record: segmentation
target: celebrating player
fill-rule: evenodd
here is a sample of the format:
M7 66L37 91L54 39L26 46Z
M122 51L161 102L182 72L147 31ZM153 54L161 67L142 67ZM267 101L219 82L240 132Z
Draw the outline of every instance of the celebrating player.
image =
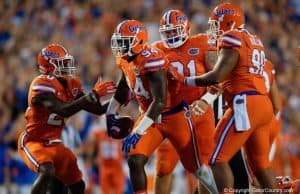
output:
M115 87L114 82L109 82L101 83L99 80L95 85L93 91L87 94L83 94L82 86L80 80L74 75L76 70L73 57L63 46L56 44L51 44L42 49L38 56L38 66L41 74L32 81L29 91L28 102L29 106L26 112L25 117L27 121L26 129L19 135L18 150L23 160L31 170L39 174L33 186L31 194L45 194L48 183L52 176L55 176L67 186L72 194L83 194L85 187L84 183L82 179L82 174L77 165L75 156L72 151L65 147L60 139L63 127L65 123L65 119L81 110L85 110L97 114L103 114L106 110L106 106L101 106L98 97L114 93Z
M210 169L207 165L200 165L199 154L197 146L195 131L192 127L188 106L183 101L179 93L178 81L174 78L180 78L177 71L170 66L162 51L147 45L148 34L144 26L139 22L135 20L125 20L118 25L112 37L112 50L117 59L117 64L124 74L118 84L117 90L108 107L107 116L108 134L115 134L123 129L117 126L119 118L116 114L119 107L128 101L129 91L133 91L140 106L141 112L140 118L136 122L132 131L124 140L122 148L125 153L128 154L128 163L130 171L130 176L133 187L135 193L147 193L146 175L144 169L144 167L149 157L165 138L169 139L176 149L182 162L184 167L189 171L194 173L209 189L213 193L217 193L217 189Z
M160 26L159 30L161 35L161 41L156 42L152 45L163 51L172 66L183 76L191 76L200 75L210 70L215 61L211 61L212 59L216 59L216 47L208 42L208 38L206 34L198 34L193 36L189 36L190 30L190 23L187 16L179 10L168 10L162 17L160 21ZM195 129L195 134L197 138L198 147L200 151L200 163L208 165L209 157L212 152L214 144L214 118L212 109L209 105L217 98L217 94L205 93L207 92L206 87L201 88L190 86L184 86L181 90L181 94L186 102L190 104L197 100L197 106L204 106L198 116L192 114L192 119ZM155 187L155 193L160 194L170 193L171 181L171 173L175 167L179 159L179 157L175 149L169 141L165 141L157 150L156 176Z
M224 91L224 96L229 105L229 107L221 120L218 124L216 134L217 144L212 155L211 162L215 178L218 186L219 192L226 192L226 189L233 188L233 177L228 162L237 151L244 145L248 159L253 166L253 171L262 187L272 189L276 188L275 177L270 167L270 163L268 158L269 150L269 144L264 142L269 142L269 130L268 125L271 121L273 113L271 101L267 95L267 91L264 83L263 70L265 62L264 46L258 37L249 33L244 27L244 15L240 8L230 3L224 3L217 6L213 11L209 20L210 26L210 34L213 39L218 39L218 58L213 70L203 75L184 79L187 85L200 86L205 86L222 82Z

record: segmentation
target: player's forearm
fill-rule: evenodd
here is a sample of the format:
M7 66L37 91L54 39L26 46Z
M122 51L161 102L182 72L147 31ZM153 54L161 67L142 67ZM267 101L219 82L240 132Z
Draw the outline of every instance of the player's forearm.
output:
M119 82L117 88L116 93L114 95L114 99L118 101L121 104L119 105L127 104L127 103L129 99L130 90L127 84L125 77L123 76Z
M141 135L145 133L146 129L150 127L158 117L162 111L166 104L167 94L167 89L166 74L162 71L157 71L159 72L155 72L147 74L147 76L149 83L149 88L153 99L144 116L139 123L134 129L137 134Z
M165 100L163 99L156 99L158 100L154 100L150 105L146 113L145 114L150 118L155 121L161 113L166 104Z
M205 74L200 76L196 76L186 77L185 80L185 85L194 86L208 86L216 84L220 81L217 77L214 71L211 71Z
M107 103L103 105L102 105L99 103L89 103L85 108L84 106L84 110L91 113L99 115L104 114L106 112L108 105L108 103Z
M147 129L151 126L158 117L162 111L165 106L165 100L161 99L157 99L159 100L154 100L150 105L148 109L141 120L140 121L138 125L134 128L134 132L138 134L139 135L143 135Z
M52 112L57 114L63 117L69 117L73 115L81 110L83 110L88 107L91 106L92 102L91 104L92 100L91 97L87 94L70 103L66 103L62 102L61 103L53 104L52 108L49 108L51 111Z

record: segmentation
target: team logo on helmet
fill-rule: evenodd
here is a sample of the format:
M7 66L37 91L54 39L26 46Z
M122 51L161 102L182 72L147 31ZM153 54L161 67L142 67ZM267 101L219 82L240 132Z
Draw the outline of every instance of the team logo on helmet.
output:
M216 16L224 15L229 14L233 15L235 12L235 10L231 9L219 9L221 10L216 10L214 14Z
M144 29L144 27L140 26L128 26L128 27L131 33L132 32L137 32L139 30L140 31Z
M176 20L180 23L185 22L187 20L187 16L183 15L185 16L176 16Z
M59 52L53 51L48 51L44 50L42 53L44 56L54 58L59 58L60 56Z

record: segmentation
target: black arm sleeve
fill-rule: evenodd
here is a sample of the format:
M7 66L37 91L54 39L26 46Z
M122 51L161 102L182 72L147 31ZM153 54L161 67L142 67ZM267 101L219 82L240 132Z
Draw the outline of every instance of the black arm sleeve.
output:
M117 89L115 95L114 93L114 98L122 105L127 103L129 99L128 99L130 91L130 89L128 85L127 84L126 79L124 74L122 74L122 76L119 82L118 83Z
M107 105L102 107L102 106L95 102L95 103L89 101L85 95L84 95L73 101L69 103L66 103L57 98L54 94L42 94L32 99L32 103L36 105L44 106L45 107L50 111L59 115L66 118L67 117L71 116L81 110L86 110L86 109L90 112L97 114L101 114L105 112Z

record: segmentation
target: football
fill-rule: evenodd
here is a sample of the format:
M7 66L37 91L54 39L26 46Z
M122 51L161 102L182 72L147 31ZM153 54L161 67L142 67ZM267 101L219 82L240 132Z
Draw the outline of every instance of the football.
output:
M113 138L116 139L122 139L124 138L131 133L132 129L134 125L134 122L132 118L128 116L116 116L112 115L107 117L107 127L108 135Z

